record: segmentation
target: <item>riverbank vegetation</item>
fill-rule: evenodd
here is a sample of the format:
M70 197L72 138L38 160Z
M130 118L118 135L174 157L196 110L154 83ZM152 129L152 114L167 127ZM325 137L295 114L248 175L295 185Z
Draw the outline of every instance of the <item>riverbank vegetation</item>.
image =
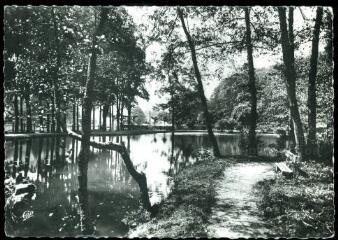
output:
M217 179L222 176L224 169L230 163L224 159L215 159L209 151L203 150L197 153L197 158L196 163L184 169L174 176L174 184L171 192L167 198L158 206L159 212L152 218L143 211L138 211L130 214L124 221L132 227L128 237L168 237L172 238L185 237L207 237L206 227L208 226L208 219L211 212L211 208L215 203L216 192L215 187Z
M303 163L302 169L308 173L308 179L301 176L289 179L279 175L274 179L265 180L260 182L256 185L256 193L260 199L258 206L261 211L262 215L269 226L277 234L274 236L282 236L288 238L296 237L297 238L315 238L332 237L334 233L334 193L333 172L331 167L321 163L311 162Z

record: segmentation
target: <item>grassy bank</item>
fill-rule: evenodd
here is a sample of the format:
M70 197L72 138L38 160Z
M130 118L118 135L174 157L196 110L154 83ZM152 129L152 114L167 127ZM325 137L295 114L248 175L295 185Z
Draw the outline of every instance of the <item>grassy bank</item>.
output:
M327 237L332 236L334 224L334 189L332 168L315 162L308 162L303 165L302 169L310 175L307 179L300 176L296 178L289 179L279 176L274 179L266 180L262 181L257 184L257 193L260 198L259 207L264 217L271 225L271 227L277 236L286 237Z
M129 233L129 237L167 237L171 238L182 237L206 237L206 225L208 217L211 212L211 208L215 202L215 179L221 176L227 163L226 159L216 159L211 156L210 153L205 151L204 153L199 153L197 162L193 165L186 168L176 175L174 181L173 189L169 196L159 206L159 212L155 217L151 218L142 210L132 214L126 221L129 226L133 227Z

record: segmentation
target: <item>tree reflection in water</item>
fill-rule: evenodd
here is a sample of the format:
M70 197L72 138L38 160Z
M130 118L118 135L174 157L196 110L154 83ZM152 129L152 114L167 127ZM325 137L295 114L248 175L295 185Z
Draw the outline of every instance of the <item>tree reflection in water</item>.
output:
M132 179L118 153L111 151L90 151L90 158L87 179L78 179L78 158L81 142L67 137L65 145L61 139L58 148L56 138L37 138L32 140L30 148L28 140L15 140L6 142L6 161L12 164L6 164L6 173L14 177L20 172L27 175L37 186L37 196L33 203L34 215L30 220L14 227L17 236L75 236L81 234L80 223L86 229L85 233L93 233L97 236L123 236L129 228L121 221L130 211L134 211L140 206L139 189L137 183ZM118 142L125 141L126 146L132 157L138 170L145 171L148 177L148 186L154 201L161 201L169 194L174 178L183 168L196 161L193 153L202 147L208 148L207 136L196 134L162 133L156 135L150 134L119 137ZM235 137L219 136L220 148L224 151L238 151ZM20 167L19 154L24 156L24 168ZM273 139L265 137L266 145L273 143ZM58 150L60 154L59 159L59 165L56 160ZM80 220L80 211L82 215L82 220ZM115 136L109 138L115 140ZM165 135L167 141L163 141Z

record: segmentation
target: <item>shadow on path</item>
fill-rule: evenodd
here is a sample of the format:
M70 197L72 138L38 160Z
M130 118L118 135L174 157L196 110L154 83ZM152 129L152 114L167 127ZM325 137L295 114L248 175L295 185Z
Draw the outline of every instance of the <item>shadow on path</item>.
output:
M210 225L208 228L208 237L246 238L253 237L268 237L270 232L263 219L260 218L256 203L258 199L254 192L253 186L259 181L265 178L273 178L275 173L273 171L273 163L260 163L254 162L252 163L235 163L227 168L225 170L223 178L218 181L216 189L217 193L217 198L215 207L212 209L212 213L209 221Z

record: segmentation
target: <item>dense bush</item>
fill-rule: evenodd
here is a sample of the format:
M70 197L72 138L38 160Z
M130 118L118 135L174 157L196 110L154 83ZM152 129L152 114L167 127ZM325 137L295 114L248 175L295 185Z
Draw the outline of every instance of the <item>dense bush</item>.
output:
M216 129L223 131L224 130L230 130L230 131L234 130L234 129L236 125L237 124L235 120L231 118L230 119L228 118L224 118L226 119L221 119L217 121L215 125Z

